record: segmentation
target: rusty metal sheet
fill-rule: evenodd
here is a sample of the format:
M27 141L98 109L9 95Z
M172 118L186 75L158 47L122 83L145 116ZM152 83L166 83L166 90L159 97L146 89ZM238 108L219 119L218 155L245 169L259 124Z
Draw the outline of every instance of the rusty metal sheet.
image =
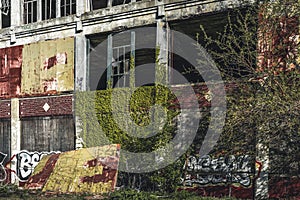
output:
M37 166L33 174L28 181L25 187L28 189L32 189L41 188L45 191L51 191L61 193L95 193L99 194L113 191L115 187L117 178L117 170L119 162L120 149L120 145L115 144L106 146L87 148L63 153L44 157L40 163Z
M65 38L56 40L44 41L25 45L23 51L23 59L22 80L22 84L21 91L23 95L32 95L41 94L58 93L62 92L71 91L74 89L74 38Z
M14 47L0 49L0 97L3 98L9 98L17 96L20 92L21 78L22 54L22 52L23 46L16 46Z

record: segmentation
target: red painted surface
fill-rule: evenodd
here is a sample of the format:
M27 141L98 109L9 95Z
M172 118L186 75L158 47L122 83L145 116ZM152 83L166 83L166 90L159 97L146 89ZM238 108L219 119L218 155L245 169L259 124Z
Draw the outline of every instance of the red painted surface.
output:
M14 97L18 95L19 95L20 91L21 83L21 76L22 56L22 52L23 46L15 46L17 47L13 47L2 49L0 49L0 98L5 98Z
M190 188L184 189L188 191L197 193L200 196L213 197L217 197L219 198L224 197L228 197L230 196L235 198L248 199L252 199L253 197L253 187L246 188L234 186L232 185L218 185L214 186L210 186L200 187Z
M11 109L11 101L7 100L9 101L0 101L0 118L9 118L12 116L10 115Z
M72 109L73 104L72 97L71 95L67 96L52 97L44 98L40 98L28 99L20 100L20 117L24 117L43 116L56 116L67 115L71 115L73 114ZM43 107L46 103L49 105L49 110L45 111Z
M300 177L271 177L269 181L269 198L275 199L276 198L298 199L300 199Z

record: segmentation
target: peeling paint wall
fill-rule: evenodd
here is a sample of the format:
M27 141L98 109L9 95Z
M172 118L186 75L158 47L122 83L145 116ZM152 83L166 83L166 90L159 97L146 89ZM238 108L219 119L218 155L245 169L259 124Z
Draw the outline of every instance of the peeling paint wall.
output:
M116 184L120 150L120 145L107 145L107 146L87 148L44 157L35 169L35 171L26 184L26 188L33 189L39 188L45 191L51 191L61 193L71 192L72 193L106 193L114 190Z
M17 47L13 47L2 49L0 49L0 98L7 97L13 97L20 94L21 73L22 59L22 50L23 46L15 46Z
M66 38L57 40L45 41L24 45L23 54L22 81L21 86L21 90L22 94L27 95L44 94L61 92L72 91L74 87L74 38Z

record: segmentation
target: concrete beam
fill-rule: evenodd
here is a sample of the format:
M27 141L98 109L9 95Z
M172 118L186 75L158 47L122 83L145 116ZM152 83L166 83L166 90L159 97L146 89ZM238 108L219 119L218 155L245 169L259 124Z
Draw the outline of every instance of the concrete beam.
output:
M21 25L21 21L18 17L14 17L13 25L17 26L15 28L16 40L18 41L15 45L20 45L35 42L41 40L45 40L66 37L74 36L76 32L76 25L79 17L82 22L82 34L86 35L104 32L118 31L124 29L148 25L156 23L157 11L161 3L158 5L157 1L142 1L124 5L114 6L110 8L101 9L90 12L85 12L86 6L83 1L78 0L77 13L77 18L74 14L67 17L59 18L23 25ZM209 0L205 0L201 1L197 0L184 1L180 0L164 0L164 14L169 21L188 18L207 13L221 11L229 8L241 6L241 2L234 0L225 0L221 1ZM13 1L14 14L19 17L22 10L19 1ZM8 41L10 37L0 38L0 48L1 48L11 45ZM2 29L0 33L7 31Z

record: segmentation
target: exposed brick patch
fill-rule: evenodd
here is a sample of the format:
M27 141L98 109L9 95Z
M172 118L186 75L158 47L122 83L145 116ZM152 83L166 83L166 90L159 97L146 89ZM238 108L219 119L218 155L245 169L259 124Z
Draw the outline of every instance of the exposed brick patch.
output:
M8 101L0 101L0 117L1 119L5 118L9 118L12 116L10 115L11 109L11 101L7 100Z
M72 95L67 95L69 96L60 96L43 98L25 99L20 100L20 118L24 117L43 116L51 116L68 115L72 114L72 107L73 103L72 99Z

